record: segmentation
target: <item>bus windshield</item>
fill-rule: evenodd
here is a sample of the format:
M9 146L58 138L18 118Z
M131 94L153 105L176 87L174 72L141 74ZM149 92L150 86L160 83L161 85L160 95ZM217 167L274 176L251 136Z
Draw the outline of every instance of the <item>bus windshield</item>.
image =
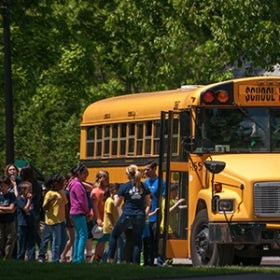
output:
M197 115L198 116L196 124L196 137L197 147L195 152L199 153L216 152L231 152L245 153L256 152L280 152L280 113L279 109L259 108L249 108L237 107L233 109L203 108L198 108Z

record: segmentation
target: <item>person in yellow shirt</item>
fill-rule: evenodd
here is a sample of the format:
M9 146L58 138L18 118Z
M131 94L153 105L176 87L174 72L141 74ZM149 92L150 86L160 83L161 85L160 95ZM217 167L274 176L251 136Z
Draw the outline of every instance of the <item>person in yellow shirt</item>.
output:
M119 188L120 184L116 183L115 184L111 184L109 185L109 189L106 191L104 196L107 197L105 201L104 210L104 218L103 231L105 240L108 242L110 238L110 235L116 223L119 218L121 212L120 207L116 207L114 203L114 195L116 195ZM118 240L117 256L116 256L118 264L119 262L120 264L123 260L123 250L125 240L123 235L121 235ZM108 248L107 248L104 253L102 257L102 262L106 262L108 257Z
M66 215L66 207L68 202L67 197L63 189L64 183L65 178L57 173L56 175L50 176L46 181L46 187L48 191L45 195L43 204L43 208L45 212L45 226L44 231L50 232L52 239L52 246L51 251L52 255L51 260L53 262L57 262L60 260L60 256L65 246L66 240L66 227L65 223Z

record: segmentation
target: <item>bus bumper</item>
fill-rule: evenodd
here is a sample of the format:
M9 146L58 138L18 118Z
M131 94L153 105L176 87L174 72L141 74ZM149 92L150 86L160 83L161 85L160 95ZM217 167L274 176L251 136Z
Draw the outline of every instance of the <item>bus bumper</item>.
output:
M266 224L264 223L234 223L230 224L222 223L209 223L209 236L212 243L219 243L223 244L227 243L238 244L265 244L277 242L280 242L280 231L275 229L267 229Z

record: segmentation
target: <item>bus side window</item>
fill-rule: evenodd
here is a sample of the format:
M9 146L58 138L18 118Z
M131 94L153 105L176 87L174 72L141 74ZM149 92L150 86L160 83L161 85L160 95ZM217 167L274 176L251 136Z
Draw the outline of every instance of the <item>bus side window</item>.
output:
M103 155L105 157L109 157L110 153L110 139L111 141L110 132L110 125L105 125L104 128L104 145L103 150L104 148Z
M159 154L159 150L160 136L160 122L155 122L154 125L154 135L153 140L154 138L153 145L153 153L154 155L158 155Z
M93 157L94 155L94 142L95 128L93 127L89 127L88 129L87 127L86 136L86 157Z
M120 123L120 155L126 155L126 123L122 123L121 125Z
M136 155L143 155L143 124L141 123L139 124L138 124L136 128L137 130L137 140L136 138L137 144L136 151Z
M173 126L173 133L172 150L172 154L174 155L178 155L179 147L179 124L178 119L174 119Z
M118 126L117 124L113 124L112 127L112 143L111 141L112 156L117 156L118 154Z
M133 156L134 154L134 148L135 132L135 124L133 123L129 123L128 126L128 156Z
M96 129L96 148L95 146L96 150L95 153L96 157L101 157L102 153L102 126L97 126Z
M153 122L149 121L145 123L145 151L145 155L151 155L151 147L152 131L152 123Z

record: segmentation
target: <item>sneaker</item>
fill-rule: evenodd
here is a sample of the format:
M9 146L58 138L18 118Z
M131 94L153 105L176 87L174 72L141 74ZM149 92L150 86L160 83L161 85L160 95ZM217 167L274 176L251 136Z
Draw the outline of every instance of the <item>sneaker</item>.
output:
M67 262L67 258L65 257L61 257L59 261L61 263L66 263Z
M163 264L162 266L168 267L172 267L173 261L173 259L166 259Z

